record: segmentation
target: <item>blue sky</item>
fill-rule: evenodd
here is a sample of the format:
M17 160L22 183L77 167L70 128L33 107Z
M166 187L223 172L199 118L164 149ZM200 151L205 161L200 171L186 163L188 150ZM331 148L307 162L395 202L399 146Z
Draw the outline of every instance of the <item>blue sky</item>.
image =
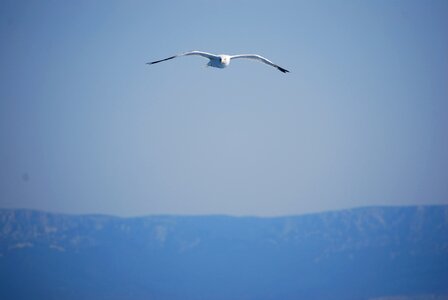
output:
M372 205L448 204L448 1L65 1L2 1L0 5L0 83L0 207L21 207L72 213L105 213L127 216L153 214L186 214L285 215ZM292 72L287 74L253 61L237 60L224 70L205 67L206 59L187 56L149 67L145 63L189 50L201 50L218 54L259 53Z

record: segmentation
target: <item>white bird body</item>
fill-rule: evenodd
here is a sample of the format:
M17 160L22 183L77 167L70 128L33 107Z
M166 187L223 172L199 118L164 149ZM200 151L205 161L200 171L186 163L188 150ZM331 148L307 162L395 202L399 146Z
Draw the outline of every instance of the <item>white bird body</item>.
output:
M205 52L199 51L190 51L163 59L156 61L146 63L148 64L154 64L168 60L173 59L177 57L195 55L204 57L209 59L207 66L218 68L223 68L227 67L232 59L244 58L257 60L264 63L274 67L281 71L281 72L285 73L289 72L289 71L273 63L269 60L257 54L251 54L229 55L223 54L217 55Z

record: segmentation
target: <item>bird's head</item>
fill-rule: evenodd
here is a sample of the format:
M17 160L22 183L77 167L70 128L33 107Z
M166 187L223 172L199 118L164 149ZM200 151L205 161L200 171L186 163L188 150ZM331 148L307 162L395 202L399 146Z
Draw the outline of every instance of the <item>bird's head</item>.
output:
M226 55L221 55L220 58L221 64L226 65L228 65L230 62L230 56Z

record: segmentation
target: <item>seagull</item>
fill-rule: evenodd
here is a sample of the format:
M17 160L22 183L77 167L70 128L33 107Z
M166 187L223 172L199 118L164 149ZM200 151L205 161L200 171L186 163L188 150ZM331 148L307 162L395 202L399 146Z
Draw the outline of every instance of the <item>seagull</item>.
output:
M254 59L276 68L284 73L290 72L289 71L275 64L269 60L257 54L249 54L231 55L227 55L223 54L217 55L205 52L199 51L191 51L176 55L163 59L155 61L149 62L146 64L150 65L154 64L173 59L178 57L185 56L195 55L204 57L209 59L207 66L219 68L223 68L227 67L232 59L246 58L247 59Z

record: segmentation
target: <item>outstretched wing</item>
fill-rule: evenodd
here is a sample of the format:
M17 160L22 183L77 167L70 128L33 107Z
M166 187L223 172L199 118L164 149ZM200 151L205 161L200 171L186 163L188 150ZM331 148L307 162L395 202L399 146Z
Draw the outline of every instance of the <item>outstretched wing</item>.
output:
M217 55L211 54L206 52L198 51L189 51L191 52L187 52L176 55L163 59L155 61L150 62L146 63L149 64L149 65L158 63L176 58L177 57L183 56L196 55L201 56L207 58L211 60L215 60L221 58Z
M288 70L281 67L275 64L269 60L259 55L255 54L242 54L240 55L235 55L231 56L231 59L244 58L249 59L253 59L257 60L274 67L281 71L281 72L285 73L289 72Z
M220 59L220 56L205 52L199 51L189 51L191 52L186 52L179 55L179 56L183 56L196 55L204 57L209 59L212 60Z

